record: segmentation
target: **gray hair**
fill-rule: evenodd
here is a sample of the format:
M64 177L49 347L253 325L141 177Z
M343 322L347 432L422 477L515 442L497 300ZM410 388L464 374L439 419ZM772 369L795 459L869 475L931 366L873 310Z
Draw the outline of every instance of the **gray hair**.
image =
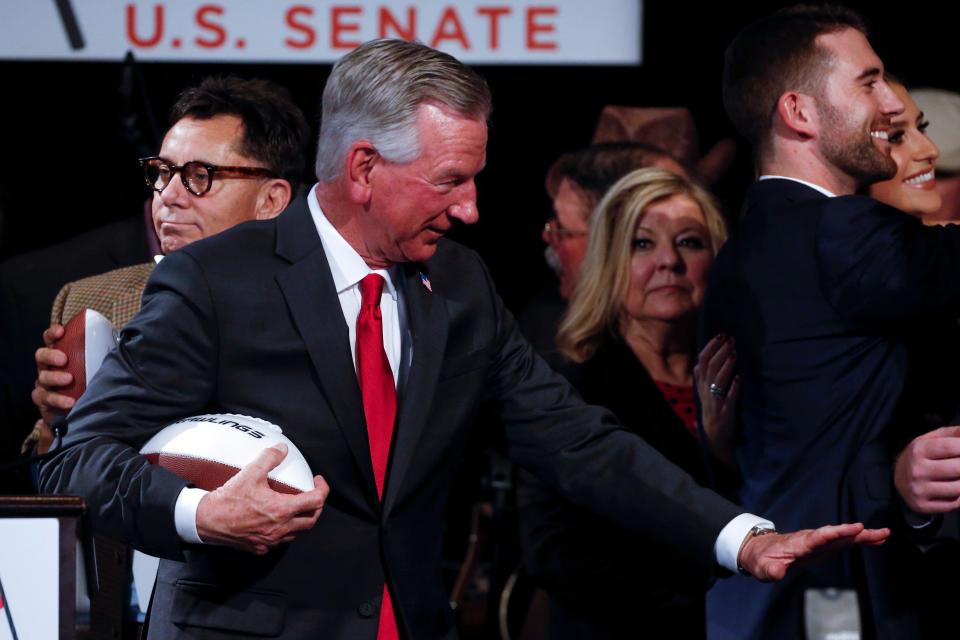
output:
M318 181L327 182L339 178L347 150L356 140L367 139L387 161L399 163L409 162L420 156L416 124L419 107L427 103L438 104L464 116L487 120L492 107L490 92L486 82L474 71L450 55L430 48L421 43L394 39L371 40L340 59L334 66L323 93L321 123L315 168Z

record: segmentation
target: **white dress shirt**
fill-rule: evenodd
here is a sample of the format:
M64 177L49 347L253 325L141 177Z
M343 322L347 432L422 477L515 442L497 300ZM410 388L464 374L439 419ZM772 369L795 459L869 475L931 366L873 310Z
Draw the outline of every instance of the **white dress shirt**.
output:
M322 243L349 332L350 344L355 366L356 321L360 308L359 282L370 273L377 273L384 277L385 285L381 300L381 310L384 327L384 345L396 385L409 366L412 356L412 341L409 335L402 292L397 285L403 283L401 278L394 279L391 270L371 270L360 255L353 249L326 218L316 198L314 186L308 195L309 209ZM714 548L718 564L736 573L740 547L749 531L756 525L772 526L772 522L745 512L732 520L720 531ZM196 530L196 511L200 500L207 492L201 489L188 487L183 489L175 505L175 523L178 534L185 542L203 544Z
M401 376L408 367L412 356L412 339L402 340L407 331L404 306L398 288L402 283L402 278L394 278L393 270L372 270L332 225L324 214L316 197L314 187L307 196L309 209L325 253L348 330L352 359L356 369L356 323L361 304L360 281L370 273L377 273L384 278L385 283L380 302L381 313L384 330L384 347L393 375L395 386L399 384ZM196 512L200 501L207 491L192 487L182 489L175 505L175 526L178 534L185 542L203 544L196 529ZM406 354L402 348L408 344Z

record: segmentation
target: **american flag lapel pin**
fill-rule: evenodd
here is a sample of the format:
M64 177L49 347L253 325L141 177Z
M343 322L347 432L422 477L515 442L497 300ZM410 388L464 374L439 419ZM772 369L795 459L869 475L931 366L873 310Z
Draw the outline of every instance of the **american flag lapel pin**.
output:
M420 274L421 281L423 285L428 291L432 293L432 286L428 277L422 271Z

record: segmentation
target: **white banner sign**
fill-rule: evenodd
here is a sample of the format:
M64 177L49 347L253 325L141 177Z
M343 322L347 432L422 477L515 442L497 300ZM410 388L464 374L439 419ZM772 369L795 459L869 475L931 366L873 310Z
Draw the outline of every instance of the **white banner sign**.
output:
M413 38L474 64L637 64L641 62L642 0L462 0L442 2L437 0L217 0L121 1L117 0L1 0L0 5L0 59L120 60L128 50L144 61L328 63L367 40L382 37Z

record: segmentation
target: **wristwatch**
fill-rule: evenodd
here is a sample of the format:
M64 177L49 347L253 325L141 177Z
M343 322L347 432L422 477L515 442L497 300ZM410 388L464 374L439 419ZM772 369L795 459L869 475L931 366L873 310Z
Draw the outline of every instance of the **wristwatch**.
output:
M760 524L752 527L747 534L742 542L740 550L741 552L748 541L755 537L770 534L777 534L778 532L774 527L768 524ZM740 563L740 555L738 552L737 563L737 570L740 575L751 576L751 575Z

